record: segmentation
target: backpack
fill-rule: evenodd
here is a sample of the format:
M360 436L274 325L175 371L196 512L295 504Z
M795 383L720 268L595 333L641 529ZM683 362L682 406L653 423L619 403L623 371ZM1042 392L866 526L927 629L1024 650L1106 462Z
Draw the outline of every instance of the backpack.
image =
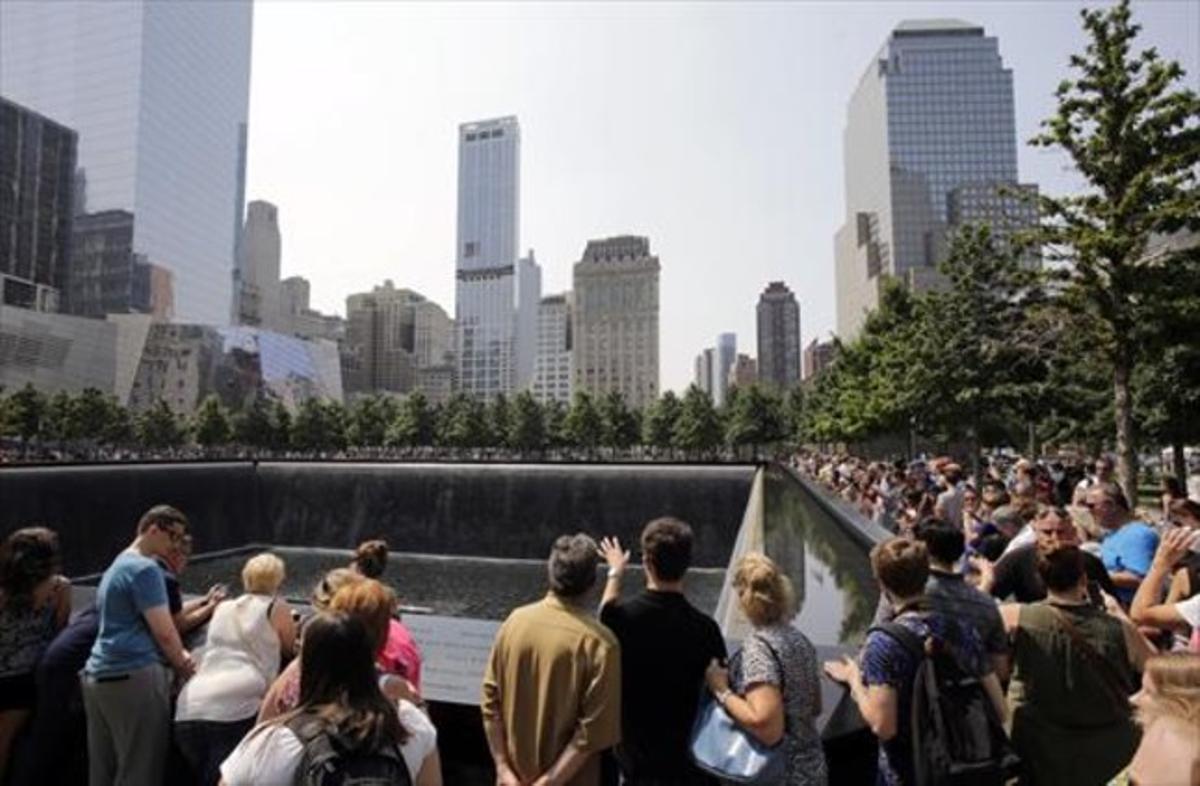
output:
M1001 786L1018 771L1019 760L1008 739L999 716L980 679L963 668L948 644L933 636L925 639L899 623L889 622L870 628L882 632L902 644L919 662L912 685L911 708L912 753L916 786Z
M303 755L292 782L297 786L413 786L411 777L399 747L394 745L375 750L354 749L327 722L311 714L302 713L289 720L286 725L303 744Z

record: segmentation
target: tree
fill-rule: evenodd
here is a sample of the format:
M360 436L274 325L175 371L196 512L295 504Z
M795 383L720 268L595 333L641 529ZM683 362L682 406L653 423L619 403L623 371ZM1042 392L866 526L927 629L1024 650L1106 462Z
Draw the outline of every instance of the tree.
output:
M748 445L755 450L759 447L776 443L782 440L787 434L779 398L758 385L751 385L740 390L731 407L725 430L726 441L733 447Z
M460 448L479 447L485 444L487 436L484 405L477 399L462 392L453 395L443 409L438 428L440 444Z
M105 406L107 410L104 429L98 439L109 445L120 445L132 442L135 434L133 422L129 410L118 401L116 397L110 395L105 398Z
M1131 50L1141 27L1133 22L1129 1L1122 0L1113 8L1080 12L1089 40L1085 52L1069 59L1079 78L1062 82L1056 93L1057 113L1043 123L1043 131L1030 144L1063 149L1088 186L1081 194L1059 197L1044 196L1038 201L1045 218L1039 236L1053 257L1070 261L1062 303L1088 320L1093 350L1103 353L1110 366L1118 466L1124 492L1136 500L1137 470L1132 384L1144 355L1146 335L1158 335L1163 313L1174 310L1173 300L1195 303L1198 279L1196 255L1169 250L1147 260L1151 238L1183 229L1200 230L1200 100L1195 91L1178 86L1185 73L1178 63L1161 59L1153 48L1136 55Z
M563 402L556 399L551 399L543 406L543 412L545 427L546 445L551 448L558 448L567 445L569 441L566 430L566 422L568 414L568 408Z
M6 426L9 433L16 434L22 441L23 452L31 439L40 437L43 419L46 412L47 403L44 395L33 387L29 382L24 387L10 395L8 399Z
M681 407L680 401L673 391L668 390L658 399L647 407L643 415L642 439L644 444L657 448L668 448L672 447L674 429L680 413Z
M339 450L346 446L346 417L344 407L338 402L327 402L314 396L303 401L291 427L291 445L300 450L317 451Z
M499 393L491 401L487 408L484 423L487 444L497 447L508 447L511 419L511 403L503 393Z
M511 410L511 420L509 428L508 444L515 449L521 451L539 451L546 445L545 419L542 407L529 390L523 390L514 398Z
M292 433L294 418L290 410L278 398L271 401L269 413L270 433L270 447L275 450L287 450L292 444Z
M377 394L358 398L349 412L348 439L350 443L357 446L376 447L384 445L388 427L396 419L397 408L394 400L390 397Z
M48 400L42 422L42 438L62 443L73 438L71 427L71 418L72 398L66 391L59 391Z
M68 425L66 429L70 439L101 440L108 429L108 423L111 413L108 400L102 392L96 388L88 387L79 394L71 398L67 415Z
M564 430L569 444L590 451L600 444L603 434L603 422L592 397L587 391L580 390L575 393L572 404L564 422Z
M1134 394L1141 432L1158 444L1170 446L1172 453L1171 473L1186 487L1187 475L1184 446L1200 441L1200 419L1196 415L1200 410L1200 344L1194 342L1172 345L1140 366L1134 380ZM1194 331L1189 334L1193 336L1200 334Z
M216 395L210 394L201 403L197 409L193 418L194 428L194 438L197 444L204 447L212 447L225 444L229 441L232 432L228 412Z
M156 399L136 420L136 435L139 442L143 447L151 449L164 449L177 447L183 444L186 439L186 429L181 420L163 399Z
M232 419L231 428L234 440L243 445L263 449L275 447L277 443L277 436L271 410L266 400L261 397L256 397L249 406L234 415Z
M706 454L714 450L721 444L722 438L721 424L709 395L693 384L688 389L684 396L673 434L673 443L675 447L688 452Z
M387 431L386 444L390 446L407 446L411 447L432 445L434 441L436 420L425 395L420 391L414 391L403 399L396 414Z
M628 408L623 395L619 391L611 390L600 401L599 410L602 426L601 444L616 449L627 449L639 441L639 417Z
M783 404L783 425L788 439L797 444L805 442L804 425L805 401L805 392L803 387L798 385L787 391Z

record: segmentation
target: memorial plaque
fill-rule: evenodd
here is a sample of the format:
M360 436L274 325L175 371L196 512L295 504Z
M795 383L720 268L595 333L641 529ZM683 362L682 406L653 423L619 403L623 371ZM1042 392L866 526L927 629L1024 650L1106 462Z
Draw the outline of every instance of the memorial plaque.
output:
M421 648L423 658L422 667L422 695L426 700L478 706L482 680L491 647L500 623L496 621L429 615L406 615L404 622Z

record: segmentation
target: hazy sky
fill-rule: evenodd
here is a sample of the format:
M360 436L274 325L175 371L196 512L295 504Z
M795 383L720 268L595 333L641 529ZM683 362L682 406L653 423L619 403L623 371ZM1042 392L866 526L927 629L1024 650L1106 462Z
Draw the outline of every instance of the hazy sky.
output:
M889 32L903 18L954 17L977 23L998 39L1005 64L1014 72L1021 179L1052 193L1071 187L1071 177L1060 155L1023 145L1053 108L1052 91L1065 75L1068 54L1083 48L1077 2L613 3L501 3L301 2L258 0L255 11L247 198L277 203L283 236L283 274L310 278L315 308L344 314L345 297L390 279L436 300L453 316L457 124L515 113L522 126L521 247L535 249L546 294L571 288L571 269L588 239L618 234L647 235L662 264L660 316L662 387L681 389L691 382L694 355L723 331L737 332L740 351L756 354L754 307L767 281L782 278L800 298L802 338L826 337L835 325L833 234L843 221L842 133L847 99ZM1200 85L1200 2L1161 0L1135 4L1144 44L1184 63L1191 85Z

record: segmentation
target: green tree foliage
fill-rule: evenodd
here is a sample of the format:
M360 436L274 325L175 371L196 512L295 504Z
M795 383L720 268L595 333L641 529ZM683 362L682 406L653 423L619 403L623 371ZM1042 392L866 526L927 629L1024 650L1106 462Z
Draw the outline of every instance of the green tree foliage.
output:
M41 435L42 423L46 413L47 404L45 396L28 383L24 387L10 395L7 400L6 428L9 433L21 438L23 444L27 444Z
M543 408L528 389L519 393L513 401L511 409L511 420L509 428L508 444L515 449L523 451L539 451L547 444L546 426Z
M720 420L709 395L693 384L689 387L682 400L679 417L676 421L673 433L673 443L675 447L690 453L707 454L719 447L722 440L722 432Z
M136 421L136 436L141 446L152 449L166 449L180 446L186 441L187 433L183 422L163 399L156 399L151 406L139 415Z
M1087 322L1092 351L1101 353L1109 364L1119 471L1126 494L1136 499L1136 452L1132 387L1151 337L1161 336L1163 317L1197 299L1198 261L1194 253L1167 252L1150 261L1146 259L1152 237L1186 228L1200 230L1200 96L1183 86L1184 72L1177 62L1163 60L1154 49L1133 52L1140 26L1133 22L1129 0L1123 0L1111 8L1080 12L1088 41L1084 54L1073 55L1069 62L1079 76L1061 83L1057 91L1057 109L1031 144L1064 150L1088 186L1078 194L1039 200L1045 220L1040 237L1053 257L1067 260L1062 304Z
M772 392L757 385L751 385L745 388L740 389L731 406L725 429L726 441L732 446L749 446L756 448L777 443L783 440L787 434L781 403L778 397Z
M640 437L639 418L627 405L623 396L619 391L613 390L605 394L600 400L599 409L602 426L601 444L616 449L626 449L637 443Z
M281 401L276 399L271 402L269 410L270 418L271 438L270 447L276 450L285 450L292 445L292 430L294 418L288 408Z
M305 400L301 405L291 425L291 445L297 449L311 451L329 451L344 448L346 444L347 419L344 407L339 403L326 401L313 397Z
M350 409L347 438L351 445L367 447L379 447L385 444L388 428L396 418L397 408L395 400L391 396L371 395L358 398Z
M673 391L668 390L648 407L644 411L643 416L642 443L656 448L668 448L672 446L674 441L673 434L681 409L681 403Z
M601 416L592 396L586 391L576 391L564 424L564 431L568 444L588 450L594 449L602 442L604 425Z
M1141 365L1134 379L1134 390L1137 414L1142 433L1157 444L1170 446L1172 450L1172 465L1169 470L1181 483L1186 485L1187 474L1184 449L1186 445L1200 443L1200 363L1200 342L1193 341L1169 346ZM1188 334L1194 336L1200 335L1200 330Z
M120 404L115 396L106 396L105 403L108 413L106 417L104 430L99 439L105 444L117 446L133 442L135 435L134 423L128 409Z
M270 407L264 398L257 397L249 405L233 415L231 425L233 440L243 445L263 449L272 447L275 442L275 436Z
M546 446L552 448L559 448L568 444L566 425L568 414L568 408L563 402L556 400L550 400L543 406L543 413L545 428Z
M69 415L69 432L72 439L103 441L110 432L110 423L114 411L112 406L116 400L105 396L99 389L88 387L71 400Z
M507 397L502 393L494 397L487 407L485 419L485 427L486 431L485 444L497 447L507 447L511 428L511 403Z
M432 445L436 435L436 420L427 398L422 392L416 391L407 395L400 404L397 414L389 426L386 437L386 444L390 446L404 446L408 447Z
M193 428L194 438L197 444L204 447L212 447L228 443L232 433L229 414L217 396L211 394L203 400L193 416Z
M794 443L800 443L804 441L804 433L805 393L803 387L798 385L787 392L783 405L783 424L786 431L787 438Z
M485 445L488 435L485 420L485 406L477 399L460 392L452 396L442 410L438 428L440 443L447 446L460 448L479 447Z

